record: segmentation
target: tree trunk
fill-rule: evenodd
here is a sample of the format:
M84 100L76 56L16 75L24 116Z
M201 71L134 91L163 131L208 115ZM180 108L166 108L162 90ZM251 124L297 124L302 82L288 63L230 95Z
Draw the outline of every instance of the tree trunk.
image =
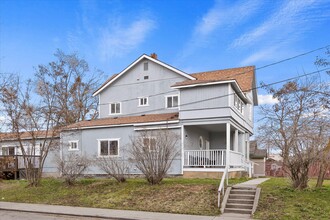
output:
M323 185L324 180L326 172L329 166L329 164L328 164L324 161L323 160L320 164L320 167L317 181L316 186L316 188L321 188Z

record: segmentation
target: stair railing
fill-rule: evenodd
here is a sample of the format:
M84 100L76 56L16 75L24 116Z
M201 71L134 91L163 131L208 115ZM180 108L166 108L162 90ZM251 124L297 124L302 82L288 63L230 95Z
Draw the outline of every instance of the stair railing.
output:
M228 165L227 165L221 179L220 184L218 190L218 206L220 209L221 193L224 194L225 182L226 178L227 180L226 182L228 186Z

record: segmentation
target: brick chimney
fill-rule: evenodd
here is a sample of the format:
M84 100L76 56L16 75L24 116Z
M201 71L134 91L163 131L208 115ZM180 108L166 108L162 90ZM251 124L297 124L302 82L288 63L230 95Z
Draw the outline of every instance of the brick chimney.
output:
M158 59L158 57L156 53L152 53L150 56L154 59Z

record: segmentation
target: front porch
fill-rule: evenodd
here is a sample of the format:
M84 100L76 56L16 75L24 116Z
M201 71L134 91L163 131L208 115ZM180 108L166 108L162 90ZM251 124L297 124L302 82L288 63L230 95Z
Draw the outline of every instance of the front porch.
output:
M249 134L242 129L239 128L230 123L221 123L223 124L191 125L185 125L183 128L183 159L183 173L192 172L216 172L217 177L221 171L222 174L228 167L228 172L241 171L249 171L249 166L250 166L248 153L249 151Z

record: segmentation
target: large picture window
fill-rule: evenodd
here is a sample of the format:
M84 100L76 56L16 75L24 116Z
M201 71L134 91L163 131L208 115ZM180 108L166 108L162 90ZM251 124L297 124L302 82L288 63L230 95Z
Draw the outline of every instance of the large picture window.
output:
M166 108L174 108L178 107L179 103L179 100L178 95L174 95L172 96L167 96L166 99Z
M119 103L110 103L110 114L120 114L121 112L121 103L117 102Z
M118 156L119 154L119 140L117 139L110 139L108 140L99 140L99 156Z

